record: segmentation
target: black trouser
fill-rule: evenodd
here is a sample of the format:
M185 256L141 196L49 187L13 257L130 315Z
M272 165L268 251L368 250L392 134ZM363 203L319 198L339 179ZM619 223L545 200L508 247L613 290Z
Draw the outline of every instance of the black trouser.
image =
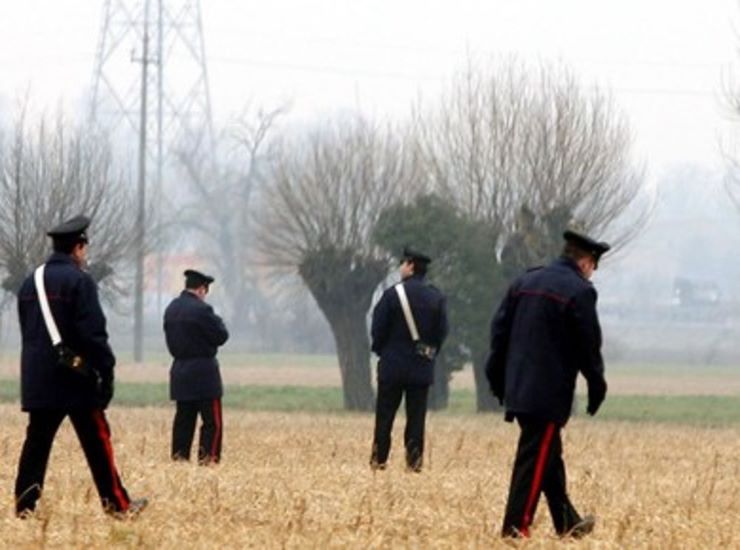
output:
M65 417L69 416L83 450L104 508L109 511L125 511L129 507L130 499L122 483L115 465L110 437L110 429L103 410L97 409L83 409L79 410L30 410L26 437L21 453L15 487L16 511L19 515L26 511L33 511L42 492L49 457L55 435Z
M404 393L407 417L404 438L407 465L412 469L417 471L421 470L423 459L425 423L427 407L428 386L412 386L389 383L379 383L376 410L374 437L372 450L371 463L381 465L387 462L391 444L391 435L394 419Z
M199 413L202 420L200 431L198 453L198 460L200 464L216 463L220 462L222 441L222 413L221 398L207 400L189 401L177 401L172 436L172 448L171 455L174 460L189 460L197 417Z
M529 536L529 528L533 519L541 492L546 496L555 529L558 534L565 534L581 519L567 496L565 467L562 458L562 443L560 435L560 426L554 423L523 417L517 417L521 430L511 481L510 489L502 531L503 536Z

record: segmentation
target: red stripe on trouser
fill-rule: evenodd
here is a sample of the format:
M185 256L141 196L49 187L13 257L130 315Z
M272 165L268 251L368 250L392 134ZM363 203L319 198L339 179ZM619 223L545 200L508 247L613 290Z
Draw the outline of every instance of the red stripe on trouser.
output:
M524 536L528 536L528 528L531 523L533 509L540 491L544 470L547 460L551 443L555 429L555 423L549 423L546 428L539 450L532 483L522 519L520 531Z
M215 461L218 457L218 447L221 436L222 423L221 412L220 399L215 399L212 404L214 421L215 428L213 438L211 452L211 458Z
M117 511L126 511L129 505L129 501L125 496L120 485L117 470L114 462L112 446L110 440L110 435L107 424L104 418L102 411L94 411L94 419L97 425L99 437L103 443L105 453L111 477L111 485L112 492L117 501L118 506Z

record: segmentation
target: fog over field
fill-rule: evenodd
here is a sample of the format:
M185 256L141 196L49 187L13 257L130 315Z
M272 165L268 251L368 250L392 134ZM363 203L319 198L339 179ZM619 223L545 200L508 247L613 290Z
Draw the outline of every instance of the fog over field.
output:
M296 271L275 280L261 249L257 219L265 200L261 191L274 184L262 166L273 153L260 147L356 115L393 124L407 121L417 102L432 108L469 64L500 65L510 55L530 66L562 63L584 90L597 89L614 99L615 115L624 115L633 144L624 152L633 167L644 170L638 202L649 212L637 231L612 254L596 277L609 361L651 361L693 364L728 364L738 359L736 328L740 267L735 259L740 232L740 214L733 201L733 163L736 131L732 97L736 68L738 6L729 0L710 3L606 2L598 9L583 0L568 0L552 7L533 1L512 3L469 0L456 4L361 2L346 7L323 1L311 6L291 0L260 5L224 0L201 3L175 0L162 3L164 9L203 26L180 42L168 34L163 83L158 84L157 65L151 64L149 117L155 117L158 86L164 85L165 101L208 100L222 167L208 170L209 194L199 196L193 173L183 161L183 136L173 131L177 118L165 107L163 182L158 181L156 154L148 162L148 198L171 231L162 237L149 227L159 250L147 260L144 295L145 348L161 351L160 315L165 304L180 289L182 268L195 264L218 276L210 298L233 326L232 348L245 351L332 352L336 344L330 327ZM0 25L0 42L5 76L0 86L0 117L7 146L22 105L30 130L41 115L49 126L57 109L70 127L87 122L95 100L101 104L101 121L113 134L115 171L123 175L118 185L136 187L141 33L144 3L137 0L98 1L67 0L48 4L10 1ZM115 266L118 278L109 312L115 348L128 352L132 346L132 261ZM14 347L12 307L3 308L2 343ZM599 237L615 238L634 221L628 216L610 225ZM154 50L156 46L159 2L152 2L148 23ZM106 20L123 43L116 49L106 50ZM121 119L108 93L129 107ZM253 181L239 171L247 163L260 176ZM264 123L265 142L253 141L259 123ZM253 157L239 147L240 141L253 143ZM244 213L240 218L224 208L231 202ZM512 228L511 219L497 246L501 247ZM188 47L204 49L197 63ZM242 249L230 250L223 243L236 240ZM260 119L258 113L280 113L275 119ZM196 96L179 95L193 83ZM478 306L492 313L496 300ZM250 181L241 191L231 179ZM152 118L148 140L154 146ZM124 7L131 17L118 17ZM102 51L110 53L100 65Z
M0 527L6 547L283 548L507 548L498 536L520 430L506 422L484 376L492 316L516 276L559 257L566 227L613 245L593 275L609 392L596 417L588 417L586 383L579 379L571 419L562 431L569 493L580 512L598 517L594 534L567 546L609 548L740 548L740 147L740 6L737 1L606 0L306 1L174 0L4 0L0 28L0 415L0 497ZM114 397L108 410L116 459L129 493L150 498L150 507L135 522L116 522L103 514L73 429L65 422L55 442L39 512L26 522L15 519L11 497L28 416L20 410L20 333L17 303L23 280L50 255L48 229L81 212L92 217L86 270L97 283L116 363ZM423 474L411 474L403 468L403 411L396 420L389 468L378 472L368 467L377 394L377 356L371 352L370 321L381 294L396 282L407 245L432 257L427 279L446 295L451 331L436 361L429 397ZM163 333L163 310L183 290L185 269L196 269L216 278L204 298L223 319L231 337L217 352L224 384L223 462L212 468L171 462L169 445L174 411L169 388L171 364ZM542 500L526 547L561 547Z

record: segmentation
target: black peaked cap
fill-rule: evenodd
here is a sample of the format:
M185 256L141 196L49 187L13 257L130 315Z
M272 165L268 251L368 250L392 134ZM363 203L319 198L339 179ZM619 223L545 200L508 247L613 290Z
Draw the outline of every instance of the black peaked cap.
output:
M204 285L208 286L213 283L215 279L211 276L202 273L196 270L190 269L184 270L184 275L186 279L186 286L191 287L196 287Z
M404 247L403 252L403 258L411 261L423 263L428 264L432 261L430 257L420 252L409 247Z
M87 236L85 232L91 223L91 219L83 215L79 215L67 220L47 231L47 235L54 239L75 240L82 240L87 241Z
M563 234L564 239L578 248L592 255L597 262L603 254L607 252L611 247L608 243L601 241L597 241L587 236L571 230L566 230Z

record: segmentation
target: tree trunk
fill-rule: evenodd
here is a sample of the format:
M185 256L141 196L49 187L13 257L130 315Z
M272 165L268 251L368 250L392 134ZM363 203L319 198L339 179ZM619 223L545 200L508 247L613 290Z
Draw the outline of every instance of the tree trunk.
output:
M370 373L370 346L366 319L374 290L387 273L387 265L384 261L371 258L356 258L352 251L345 251L328 248L314 253L303 261L299 267L299 273L329 323L335 339L344 393L344 405L347 410L370 411L374 409L374 394L372 389Z
M365 312L343 307L336 317L328 319L332 329L335 340L341 376L345 410L370 411L374 410L374 394L371 383L370 358L370 347L365 318Z
M447 408L449 400L449 382L450 378L449 367L443 356L441 356L436 360L434 368L435 370L434 384L430 387L428 407L432 410L442 410Z

